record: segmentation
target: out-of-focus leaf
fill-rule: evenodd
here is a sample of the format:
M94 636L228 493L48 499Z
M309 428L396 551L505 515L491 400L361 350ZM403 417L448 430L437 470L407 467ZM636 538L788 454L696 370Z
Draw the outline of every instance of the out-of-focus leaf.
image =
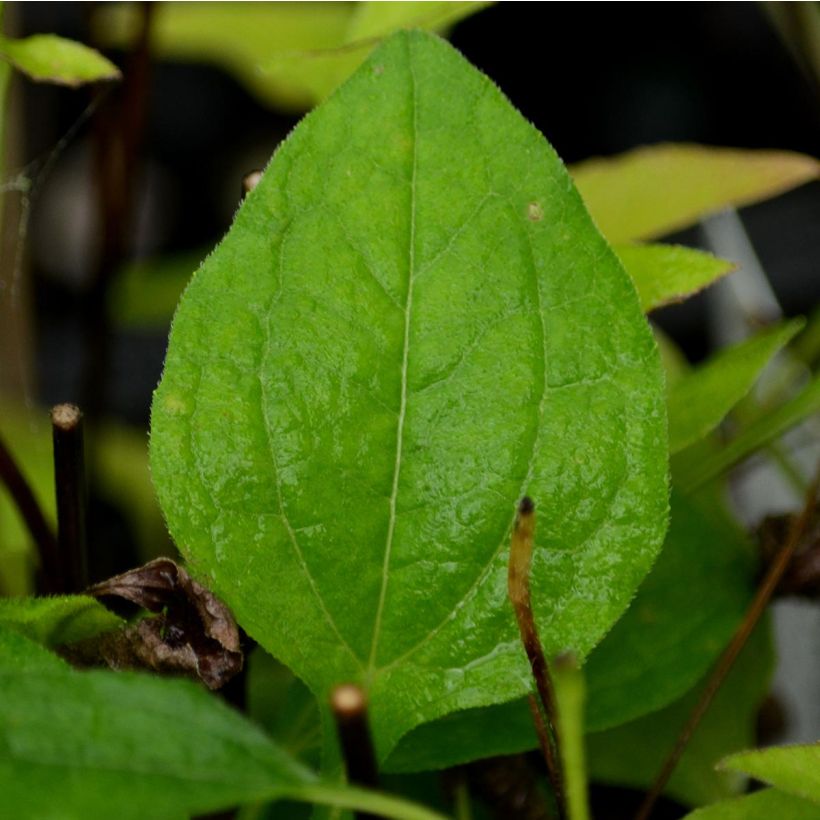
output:
M0 626L12 629L45 646L52 647L87 639L118 628L124 623L93 598L85 595L33 598L0 599Z
M308 688L285 667L258 646L247 658L247 711L250 717L267 731L276 742L292 755L313 766L318 766L321 746L321 732L319 708L315 698Z
M588 731L597 731L624 723L664 707L683 696L709 668L740 621L754 589L756 562L752 545L722 507L705 498L691 499L672 493L670 530L659 558L626 613L590 655L584 668L587 692L585 721ZM385 765L392 771L413 771L445 767L483 757L520 752L535 747L536 741L526 700L478 710L468 710L422 726L405 736Z
M101 655L114 669L139 665L162 672L186 674L199 679L212 689L219 689L241 670L243 661L238 628L228 608L210 591L192 579L186 570L167 558L158 558L142 566L90 587L88 592L98 598L122 598L158 615L153 618L146 618L100 644Z
M744 773L790 794L820 803L820 742L808 745L798 745L749 750L735 754L721 761L720 769Z
M737 268L734 263L714 256L709 253L678 245L656 244L641 245L617 245L615 250L638 290L642 307L646 313L668 304L683 301Z
M554 684L558 714L557 732L560 739L561 760L569 820L589 820L588 789L584 748L584 715L585 693L584 675L573 656L563 655L557 659L553 665Z
M698 809L686 815L685 820L820 820L820 810L816 803L802 799L776 789L766 789L749 795L717 802Z
M767 623L758 628L741 654L692 738L665 791L670 796L686 805L700 805L730 796L743 786L745 778L734 773L714 771L715 764L729 752L753 745L757 710L768 688L768 682L773 666L773 654ZM699 687L671 706L621 727L589 735L587 739L588 766L593 781L642 789L649 787L700 695Z
M47 411L29 412L17 405L3 401L0 405L0 433L31 488L48 521L56 528L56 504L55 500L51 432ZM32 593L34 588L33 580L37 557L29 533L4 485L0 481L0 595L22 596Z
M764 416L757 419L739 432L736 437L723 447L705 456L702 451L689 448L678 453L673 459L672 466L678 480L677 487L689 492L722 474L763 447L820 410L820 375L814 377L798 394Z
M35 80L66 85L74 87L90 82L118 79L121 73L112 63L95 50L79 43L51 34L38 34L19 40L0 36L0 58L7 60L16 68Z
M366 686L375 743L382 759L407 730L453 711L506 701L529 691L529 672L506 598L506 553L515 505L529 491L543 513L533 563L533 606L546 652L572 646L581 658L618 619L659 551L666 528L666 429L662 374L652 337L627 274L589 220L555 153L488 80L441 39L421 32L399 33L387 40L340 90L295 129L244 202L228 235L195 275L175 316L164 373L152 409L152 474L172 533L199 573L230 606L243 627L323 698L340 679Z
M610 242L617 243L660 236L688 226L707 214L730 206L739 207L770 198L817 178L820 165L813 157L782 151L757 151L710 147L692 144L661 144L631 151L614 157L590 159L570 168L574 180L598 226Z
M0 747L0 792L3 796L3 813L18 820L37 820L59 816L60 820L115 817L125 820L171 820L224 809L249 801L288 797L299 800L336 804L403 820L442 820L440 815L387 796L324 783L277 746L253 724L193 683L125 672L78 671L18 633L0 628Z
M380 39L401 28L419 28L440 31L489 4L481 2L309 3L171 3L158 4L152 27L152 49L161 58L207 61L230 72L264 103L292 110L303 110L319 102L346 78L367 56ZM133 41L139 25L138 12L126 4L108 4L95 14L95 29L103 43L124 46Z
M717 426L734 406L746 395L771 359L802 327L804 323L801 318L778 325L727 349L721 351L704 364L697 367L669 388L668 400L670 452L674 454L702 438Z
M152 329L167 328L180 297L195 270L207 255L209 248L159 256L135 261L125 266L114 279L109 293L109 310L112 320L119 326L125 328Z

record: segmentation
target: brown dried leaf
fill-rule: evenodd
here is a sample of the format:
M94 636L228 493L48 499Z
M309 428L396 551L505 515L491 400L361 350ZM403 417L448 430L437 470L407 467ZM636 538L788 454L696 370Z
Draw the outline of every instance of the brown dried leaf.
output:
M88 592L98 598L123 598L158 615L145 619L117 634L106 636L94 650L111 668L147 667L159 672L185 674L201 679L210 689L218 689L242 669L243 659L238 628L227 606L208 590L190 577L186 570L168 558L158 558L143 566L114 577L90 588Z

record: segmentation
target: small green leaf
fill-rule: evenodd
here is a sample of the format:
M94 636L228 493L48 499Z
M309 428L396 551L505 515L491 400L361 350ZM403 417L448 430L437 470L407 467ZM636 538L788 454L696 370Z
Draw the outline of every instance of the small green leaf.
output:
M742 772L790 794L820 803L820 742L809 745L799 745L750 750L735 754L723 760L720 765L720 769Z
M584 748L584 715L585 693L584 676L573 656L563 655L558 658L553 665L555 693L558 711L558 724L557 731L560 738L561 760L569 820L589 820L588 789Z
M645 245L617 245L615 250L633 281L638 292L643 310L649 312L657 308L686 299L735 269L735 264L705 252L678 245L649 244Z
M690 492L721 475L763 447L820 410L820 375L817 375L795 396L742 429L728 444L716 451L705 456L702 451L689 448L676 455L673 464L679 487L686 492Z
M488 80L440 39L419 32L394 34L338 92L296 128L244 203L229 234L193 278L176 313L163 378L152 407L151 470L172 534L195 570L229 604L243 627L306 682L322 703L338 680L356 680L368 690L376 745L381 759L413 726L461 709L508 701L530 691L529 672L506 595L506 554L515 506L525 492L534 497L541 513L532 573L536 616L547 652L572 645L583 658L617 620L657 554L666 527L666 434L662 378L656 349L630 280L589 219L555 153Z
M716 427L736 404L747 394L771 359L802 327L804 323L802 319L775 326L753 337L720 352L670 387L668 397L670 452L674 454L704 437Z
M0 599L0 625L14 630L47 647L54 647L91 638L122 626L123 621L90 596L77 595L42 598L28 598Z
M691 144L662 144L634 150L612 158L588 160L573 167L571 171L576 184L599 228L610 241L617 243L660 236L686 227L707 214L728 207L739 207L770 198L817 178L820 167L815 159L801 154L779 151L756 151L710 147Z
M697 809L686 816L684 820L818 820L820 813L816 804L775 789L765 789L756 793L719 802Z
M757 629L739 657L691 740L665 791L671 797L687 805L699 805L731 796L743 786L746 779L731 773L714 771L715 764L729 752L754 744L756 719L759 706L766 692L774 661L768 626L764 624ZM587 757L591 779L596 782L646 789L653 782L700 694L699 686L673 705L628 724L587 736Z
M117 79L121 76L117 67L95 50L79 43L51 34L40 34L17 40L0 36L0 56L34 80L76 87L85 83Z

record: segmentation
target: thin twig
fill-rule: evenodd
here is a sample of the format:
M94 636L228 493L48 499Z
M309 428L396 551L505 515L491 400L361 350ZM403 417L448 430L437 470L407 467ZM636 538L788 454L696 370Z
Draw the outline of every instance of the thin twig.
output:
M61 574L59 568L59 556L56 538L28 482L1 437L0 439L0 478L6 486L38 550L40 562L40 571L38 575L38 586L40 591L47 594L55 594L62 591Z
M820 480L819 471L808 490L802 512L792 520L786 539L759 586L752 602L746 612L742 622L715 666L698 700L636 816L636 820L648 820L656 802L666 786L691 738L758 622L792 559L814 514Z
M64 588L70 592L80 592L88 585L87 562L86 517L87 500L82 413L74 404L58 404L51 411L53 436L59 560Z
M546 718L546 726L536 724L546 763L550 782L553 789L560 818L565 816L563 785L556 728L557 722L557 709L551 675L540 641L532 612L529 580L535 524L535 514L533 502L525 496L520 503L512 535L508 574L508 594L513 605L522 640L529 662ZM546 742L541 741L542 729L546 738ZM539 712L536 707L533 717Z
M367 717L367 699L362 689L354 684L344 684L334 688L331 694L330 703L336 724L343 757L345 762L348 782L368 788L375 788L378 783L376 759ZM377 815L356 811L356 820L378 820Z

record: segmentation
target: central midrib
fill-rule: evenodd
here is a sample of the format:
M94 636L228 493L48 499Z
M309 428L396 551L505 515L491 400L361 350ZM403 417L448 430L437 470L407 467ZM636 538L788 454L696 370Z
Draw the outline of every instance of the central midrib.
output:
M413 286L415 271L416 174L417 170L417 121L416 84L412 66L412 59L408 42L408 60L411 89L412 129L412 162L410 186L410 223L409 232L407 296L404 308L405 319L401 374L401 393L396 436L396 454L389 508L389 519L382 570L382 580L374 625L373 635L368 666L368 675L372 676L375 669L377 653L388 582L388 574L396 521L396 508L401 468L403 437L407 403L407 382L409 351L410 319L412 310Z

